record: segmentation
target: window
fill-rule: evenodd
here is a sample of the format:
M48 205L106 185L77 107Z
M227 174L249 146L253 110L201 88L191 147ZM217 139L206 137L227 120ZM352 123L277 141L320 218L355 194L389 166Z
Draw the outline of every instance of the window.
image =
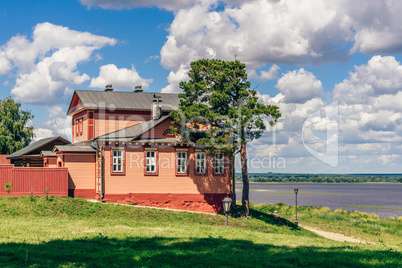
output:
M146 173L156 173L156 151L146 151Z
M77 119L75 121L75 128L76 136L82 135L83 133L83 119L81 118Z
M83 133L83 121L81 118L79 121L79 130L81 136Z
M122 151L120 150L114 150L113 153L112 164L113 162L112 168L113 172L123 172L123 162Z
M214 165L214 173L217 174L224 174L224 157L223 153L217 153L215 154Z
M110 162L110 171L111 175L125 175L125 151L123 148L119 149L120 148L116 148L112 150L110 154L111 157Z
M77 119L75 120L75 124L76 136L80 135L79 134L79 120Z
M197 152L196 154L196 158L195 173L198 174L205 174L206 172L206 154L203 152Z
M164 131L163 135L173 135L172 131L169 129L168 129Z
M186 174L187 172L187 152L177 152L177 173L180 174Z

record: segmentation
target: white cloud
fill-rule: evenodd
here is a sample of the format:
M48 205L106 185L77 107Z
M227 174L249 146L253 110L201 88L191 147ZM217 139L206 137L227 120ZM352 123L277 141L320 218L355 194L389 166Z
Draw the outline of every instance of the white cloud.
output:
M318 64L331 61L345 61L349 59L351 53L361 52L370 54L384 52L402 52L402 19L399 12L402 7L399 1L354 0L356 1L336 0L323 1L319 0L288 0L276 1L257 0L253 1L223 1L223 5L216 9L216 1L204 1L190 7L176 11L174 20L169 29L169 35L165 44L161 50L161 62L164 67L171 69L174 74L183 65L188 66L190 62L202 58L218 58L232 61L235 57L246 64L252 70L268 64L278 64L282 63L291 64L299 63ZM260 79L270 79L275 76L270 72L262 72ZM255 72L250 70L251 77L259 77Z
M60 117L64 117L66 115L66 111L61 106L57 105L56 105L52 107L49 107L46 109L48 113L50 119L52 119Z
M349 73L349 77L342 82L336 85L333 92L334 98L344 103L353 104L364 104L368 103L371 97L376 97L382 94L396 94L402 89L402 67L399 62L397 62L395 58L391 56L381 56L377 55L372 57L368 62L368 64L359 66L355 66L355 71Z
M65 110L60 105L56 105L51 107L47 107L46 109L48 113L48 120L43 122L40 127L35 127L34 130L35 137L35 141L46 138L51 137L57 136L61 136L71 141L72 139L72 134L71 117L66 115Z
M383 142L396 145L402 141L402 137L398 127L402 124L402 110L400 106L400 101L402 101L402 65L392 57L373 56L367 63L359 66L355 66L354 71L349 73L349 77L335 86L333 93L335 99L340 101L340 139L342 143L356 144L363 144Z
M164 93L176 93L182 91L179 87L179 83L182 81L188 81L189 77L188 78L189 67L186 65L181 65L179 69L176 71L171 71L168 77L168 79L169 85L162 89L161 92Z
M322 84L311 72L305 71L302 67L301 69L293 71L288 72L279 79L276 87L286 95L284 101L287 103L303 103L315 97L319 97L322 92Z
M47 121L44 122L43 125L46 129L48 129L52 131L53 136L61 136L71 141L72 139L72 134L71 117L69 116L66 116L62 117L52 118Z
M158 55L153 55L155 56L151 56L145 59L144 63L147 63L153 60L161 59L160 58L160 56Z
M124 68L118 69L114 64L105 65L100 67L100 71L99 76L91 79L90 87L103 88L108 84L112 84L114 88L121 89L134 89L136 86L141 85L143 89L147 89L154 79L145 79L141 78L133 65L131 69Z
M15 86L10 93L15 95L16 100L28 103L43 104L56 102L63 93L68 85L78 85L90 79L87 74L80 74L77 70L77 64L90 60L94 51L108 45L115 45L116 40L111 38L94 35L90 33L71 30L67 28L49 23L41 23L34 26L32 41L28 40L26 36L17 35L10 39L2 49L7 60L12 63L11 67L17 69L17 77Z
M52 130L44 128L35 128L34 131L34 139L32 140L36 141L47 138L55 136L54 135Z
M358 3L352 2L345 6L348 15L354 26L355 31L354 44L352 50L353 53L357 51L368 54L387 53L400 53L402 50L402 19L400 15L402 11L402 6L399 0L378 1L374 0L368 1L361 1Z
M392 162L396 160L399 160L401 156L399 155L394 154L390 155L382 155L377 159L382 160L383 164L389 164L387 163Z
M253 69L248 72L248 77L250 78L259 79L263 81L269 80L273 80L277 78L277 75L280 69L279 65L273 64L268 71L261 71L259 76L256 71L256 70Z
M88 6L98 6L105 9L125 9L141 7L150 7L154 6L165 9L170 10L176 10L184 8L188 8L197 4L203 0L196 1L180 0L80 0L81 3Z
M1 51L0 52L0 75L6 74L11 68L11 64L7 58L5 52Z

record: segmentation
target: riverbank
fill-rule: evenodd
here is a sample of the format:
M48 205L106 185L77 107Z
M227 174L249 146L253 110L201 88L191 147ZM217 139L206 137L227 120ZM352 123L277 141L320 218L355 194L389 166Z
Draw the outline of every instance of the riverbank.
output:
M285 217L284 206L279 211L283 217L281 221L277 221L268 210L276 208L262 205L252 206L250 219L236 218L233 213L229 218L229 227L225 227L225 216L162 210L158 209L108 205L70 198L34 198L0 198L0 263L7 267L102 267L171 266L178 267L201 266L259 267L272 266L300 267L323 266L348 267L377 266L398 267L402 258L402 250L400 246L377 245L357 243L338 242L326 239L295 225ZM384 244L394 243L385 236ZM335 221L333 226L337 226L339 222Z

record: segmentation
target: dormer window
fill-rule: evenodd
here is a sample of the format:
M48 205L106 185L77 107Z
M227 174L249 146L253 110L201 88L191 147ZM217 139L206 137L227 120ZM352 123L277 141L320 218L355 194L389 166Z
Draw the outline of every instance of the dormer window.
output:
M164 131L163 135L173 135L172 131L169 129L168 129Z

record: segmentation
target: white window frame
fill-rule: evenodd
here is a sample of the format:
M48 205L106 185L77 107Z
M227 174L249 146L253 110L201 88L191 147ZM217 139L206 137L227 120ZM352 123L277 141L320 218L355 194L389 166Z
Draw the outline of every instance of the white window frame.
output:
M156 173L156 151L146 151L146 173ZM153 167L153 171L152 169Z
M215 153L214 164L214 173L219 175L224 174L224 157L223 153Z
M185 151L177 151L177 173L180 174L187 174L187 152Z
M123 171L123 150L113 150L112 153L113 153L112 160L113 161L112 168L112 172L115 173L122 173Z
M206 172L206 153L204 152L196 152L196 165L195 170L196 174L205 174Z

